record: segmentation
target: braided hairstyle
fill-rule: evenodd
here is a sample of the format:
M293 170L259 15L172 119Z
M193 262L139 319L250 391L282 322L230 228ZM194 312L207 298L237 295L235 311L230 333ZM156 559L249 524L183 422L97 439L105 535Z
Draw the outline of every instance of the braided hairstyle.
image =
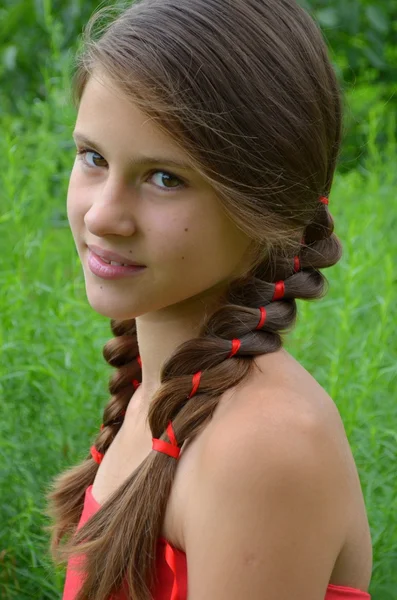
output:
M282 335L292 329L296 319L296 299L314 299L324 297L327 280L319 270L336 264L342 253L327 202L318 200L329 196L340 149L342 110L340 89L319 27L295 0L211 0L143 0L123 9L97 30L96 25L116 9L106 7L93 14L84 32L84 44L77 58L73 84L74 102L78 106L87 82L100 69L129 98L176 142L200 174L212 185L230 218L252 239L249 267L231 282L219 308L207 318L198 337L180 345L161 368L161 385L150 404L148 419L153 438L168 441L167 426L171 422L179 445L197 435L209 422L222 394L248 376L256 356L277 351L282 345ZM111 320L114 337L104 346L103 357L116 370L109 383L111 398L104 411L103 424L85 461L57 477L49 493L49 513L52 519L52 550L55 561L64 561L74 554L85 554L85 581L75 600L106 600L127 582L130 597L136 600L149 600L155 579L155 551L178 461L154 449L92 518L76 533L87 486L93 483L100 461L121 426L126 409L142 379L135 319L125 321ZM201 371L200 385L192 396L192 376ZM231 359L231 341L238 338L242 344ZM276 283L283 282L283 295L275 295Z

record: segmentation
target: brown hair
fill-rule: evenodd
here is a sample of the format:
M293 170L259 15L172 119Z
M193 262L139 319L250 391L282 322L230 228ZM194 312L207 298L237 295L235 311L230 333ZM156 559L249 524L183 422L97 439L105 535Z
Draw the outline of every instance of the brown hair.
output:
M342 105L340 89L319 26L294 0L214 0L144 0L124 9L96 32L96 27L112 10L108 7L95 12L87 25L73 80L74 101L77 107L89 77L100 70L182 148L197 170L210 182L231 219L252 239L251 267L231 282L222 306L206 320L198 338L182 343L162 367L160 388L151 401L148 420L153 437L167 440L166 427L171 419L179 446L205 428L225 390L240 383L249 374L255 356L276 351L282 346L282 334L294 326L297 312L296 299L313 299L325 296L327 280L318 269L335 265L343 253L327 206L318 200L330 193L341 143ZM49 514L53 520L51 549L55 560L66 560L72 553L85 554L85 581L76 598L106 600L127 581L131 599L149 600L155 574L155 551L178 461L153 450L94 516L76 533L86 489L94 480L99 465L90 456L55 479L49 496ZM107 362L118 369L109 380L111 398L103 412L104 429L97 434L95 445L104 454L120 428L124 411L135 391L132 382L141 378L135 319L125 321L110 321L114 337L104 347L103 354ZM285 280L285 298L272 303L275 281ZM202 371L201 386L193 398L188 399L194 373ZM233 338L241 339L241 347L235 358L227 360ZM267 318L262 330L257 330L261 306L266 306ZM299 253L302 270L294 273L294 256Z

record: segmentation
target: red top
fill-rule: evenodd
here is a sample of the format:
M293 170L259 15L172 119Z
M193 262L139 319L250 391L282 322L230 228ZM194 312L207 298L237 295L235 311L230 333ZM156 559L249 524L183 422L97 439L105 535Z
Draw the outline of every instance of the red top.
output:
M187 570L186 553L174 547L163 537L159 537L157 550L156 565L158 580L157 586L154 591L153 600L187 600ZM368 593L353 588L329 584L324 600L372 600ZM81 578L78 572L72 569L74 559L70 559L68 566L63 596L62 600L74 600L81 585ZM78 525L78 529L84 525L87 521L100 507L92 495L92 485L86 489L83 511ZM111 597L115 600L129 600L125 594L121 593Z

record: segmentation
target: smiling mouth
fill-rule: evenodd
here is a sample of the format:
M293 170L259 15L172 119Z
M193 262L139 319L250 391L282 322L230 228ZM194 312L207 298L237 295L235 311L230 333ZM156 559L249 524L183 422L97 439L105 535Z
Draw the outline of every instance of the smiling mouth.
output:
M111 250L107 250L96 245L86 244L88 250L92 252L96 256L101 259L104 263L113 265L118 266L127 266L143 267L146 265L143 265L127 258Z
M93 274L104 279L117 279L131 276L147 269L145 266L129 265L123 265L114 261L107 262L101 257L97 255L91 250L89 250L88 261L88 266Z
M115 261L109 261L102 257L101 256L101 260L107 264L118 266L128 267L133 265L122 264L124 263L119 263Z

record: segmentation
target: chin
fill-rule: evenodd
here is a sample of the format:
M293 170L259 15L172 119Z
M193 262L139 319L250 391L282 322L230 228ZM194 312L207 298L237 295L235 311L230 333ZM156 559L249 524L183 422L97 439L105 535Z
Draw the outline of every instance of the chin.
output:
M131 320L140 315L138 315L130 310L118 310L113 307L111 308L102 305L98 306L97 304L90 302L91 308L97 313L109 319L120 320Z
M130 301L128 305L121 299L119 291L116 297L112 294L106 292L105 285L101 286L103 288L94 290L91 285L86 285L86 292L88 303L95 312L110 319L125 320L131 320L143 313L137 309L137 306L132 306Z

